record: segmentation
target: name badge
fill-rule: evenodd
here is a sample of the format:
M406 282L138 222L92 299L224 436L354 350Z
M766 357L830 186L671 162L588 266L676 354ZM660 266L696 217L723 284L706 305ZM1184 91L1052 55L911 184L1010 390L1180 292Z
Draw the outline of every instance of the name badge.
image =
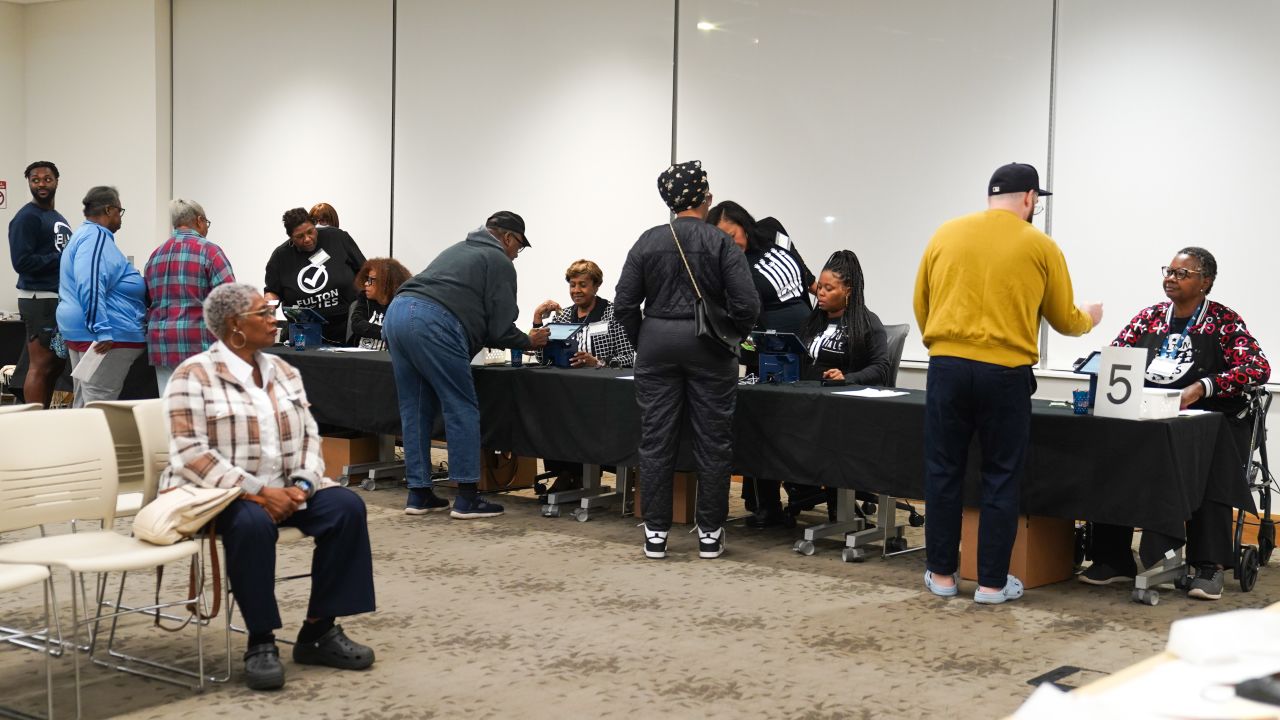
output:
M588 335L594 335L605 334L608 332L609 324L607 321L600 321L598 322L589 324L586 331Z
M1177 372L1178 364L1175 359L1158 355L1152 359L1147 368L1147 374L1163 377L1171 377Z
M322 265L330 259L330 255L323 249L320 249L309 258L309 263L313 265Z

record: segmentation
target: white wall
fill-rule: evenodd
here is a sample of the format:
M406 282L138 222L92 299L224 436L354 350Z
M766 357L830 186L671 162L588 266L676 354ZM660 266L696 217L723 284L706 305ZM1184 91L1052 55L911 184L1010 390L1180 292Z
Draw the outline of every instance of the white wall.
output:
M1062 4L1060 31L1061 52L1054 235L1068 253L1079 294L1105 299L1107 316L1097 338L1050 342L1051 366L1062 367L1112 338L1139 309L1164 299L1159 271L1183 246L1204 246L1217 256L1220 275L1210 296L1240 312L1273 361L1280 359L1280 315L1275 310L1275 235L1267 210L1280 194L1276 163L1280 155L1280 136L1274 129L1280 113L1280 87L1275 77L1280 61L1275 32L1280 26L1280 5L1270 0L1242 0L1224 5L1185 0L1133 0L1123 3L1076 0Z
M518 258L521 323L526 325L535 305L548 297L568 303L564 269L582 256L595 261L605 270L604 297L610 297L627 251L642 231L667 220L667 212L656 191L656 178L670 160L673 3L624 0L544 0L533 4L488 0L458 3L400 0L398 24L395 255L417 273L443 248L462 239L495 211L507 208L523 215L533 247Z
M274 0L268 4L253 0L174 0L174 194L201 202L214 223L209 237L225 249L239 280L261 287L268 255L287 238L280 220L285 210L327 202L337 209L341 223L368 257L387 255L390 222L392 21L390 0Z
M25 45L23 29L23 7L12 3L0 1L0 97L5 99L0 105L0 180L6 181L7 209L0 210L0 227L5 233L3 257L0 261L0 311L17 312L15 287L16 275L10 262L7 239L7 228L12 217L30 198L27 184L21 173L29 162L25 150L25 138L24 85Z
M815 276L831 253L844 247L856 251L865 272L867 305L886 323L911 323L905 358L927 357L912 315L911 299L919 258L934 229L948 218L985 208L985 185L994 167L1015 160L1046 167L1052 5L1005 0L921 5L891 1L799 0L783 3L744 3L733 0L687 0L681 3L678 157L703 159L716 200L737 200L758 218L773 215L786 226ZM703 32L694 26L703 20L718 26Z
M80 198L94 185L116 185L127 212L116 242L139 266L160 241L168 189L168 0L63 0L24 7L25 67L25 156L55 161L62 173L56 207L77 227L83 218Z

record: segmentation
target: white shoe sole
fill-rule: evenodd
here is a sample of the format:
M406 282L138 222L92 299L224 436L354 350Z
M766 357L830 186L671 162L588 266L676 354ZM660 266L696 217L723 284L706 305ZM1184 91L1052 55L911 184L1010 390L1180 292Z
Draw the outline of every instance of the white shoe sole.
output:
M450 517L456 519L478 519L496 517L505 514L501 511L497 512L477 513L475 512L461 513L455 510L450 512Z
M660 551L656 551L650 550L646 547L644 551L646 557L652 559L661 559L665 558L666 554L665 549Z
M725 550L722 547L714 551L699 551L699 557L703 559L714 559L723 555Z
M1212 595L1199 588L1195 588L1188 591L1187 596L1190 598L1213 601L1221 599L1221 592L1215 595Z
M418 508L406 507L404 510L404 514L409 515L424 515L432 513L448 511L450 508L449 504L441 507L431 508Z

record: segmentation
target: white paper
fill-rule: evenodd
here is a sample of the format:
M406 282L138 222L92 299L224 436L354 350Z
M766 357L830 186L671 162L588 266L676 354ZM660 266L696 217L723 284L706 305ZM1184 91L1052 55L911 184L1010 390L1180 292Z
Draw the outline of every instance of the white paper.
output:
M98 343L95 341L86 352L82 354L79 361L71 374L71 377L82 382L87 382L91 379L98 369L106 356L97 352Z
M848 391L839 391L831 394L855 397L870 398L887 398L907 395L908 393L904 391L900 391L871 388L863 388L863 389Z
M1181 417L1188 417L1203 414L1210 412L1210 411L1198 409L1193 409L1187 408L1179 411L1178 415Z
M632 376L620 376L615 379L624 380L634 380L634 375L630 375Z
M379 351L371 348L349 347L343 346L345 347L334 347L322 348L326 351L332 352L347 353L374 352L379 352Z

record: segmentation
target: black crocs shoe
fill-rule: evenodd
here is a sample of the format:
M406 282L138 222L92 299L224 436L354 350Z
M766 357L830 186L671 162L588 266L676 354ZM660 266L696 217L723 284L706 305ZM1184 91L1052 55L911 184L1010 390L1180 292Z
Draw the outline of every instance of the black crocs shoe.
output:
M285 685L285 669L279 658L279 651L277 645L273 642L254 645L248 648L244 655L245 669L245 685L252 690L277 690Z
M293 660L299 664L320 665L342 669L358 670L367 668L373 664L375 658L373 649L348 639L340 625L334 625L331 629L315 641L306 643L298 642L293 646Z

